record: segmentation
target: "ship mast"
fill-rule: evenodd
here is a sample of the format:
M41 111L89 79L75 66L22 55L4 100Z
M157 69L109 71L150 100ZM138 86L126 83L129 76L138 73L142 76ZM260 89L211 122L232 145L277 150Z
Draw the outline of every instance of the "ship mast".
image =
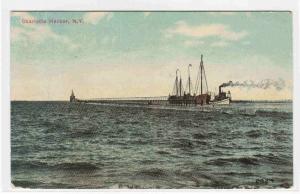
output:
M176 87L175 85L176 89L176 96L178 96L179 87L178 86L178 76L177 72L180 70L178 68L176 71L176 78L175 83Z
M202 80L203 79L202 76L203 62L203 55L201 55L200 69L201 83L201 94L200 92L201 96L203 93Z
M190 67L193 65L189 64L188 69L188 82L189 94L191 94L191 84L190 71Z
M179 96L182 96L182 83L181 74L180 74L179 87Z
M204 66L203 65L203 69L205 80L207 92L208 94L208 85L205 71Z
M197 76L195 89L195 93L198 94L202 95L204 91L203 90L205 89L203 84L205 84L207 94L208 92L208 88L207 81L206 77L205 70L203 63L203 55L201 55L201 59L199 67L199 70ZM205 83L203 83L204 81L205 79Z
M202 57L203 59L203 55L201 55L201 95L202 93L202 71L204 76L206 88L206 93L208 93L208 87L206 75L204 67Z

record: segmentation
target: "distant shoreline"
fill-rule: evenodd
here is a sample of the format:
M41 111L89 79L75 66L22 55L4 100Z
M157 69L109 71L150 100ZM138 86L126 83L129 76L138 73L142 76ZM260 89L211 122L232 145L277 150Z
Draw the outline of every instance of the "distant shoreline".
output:
M291 103L294 101L292 100L233 100L232 103Z
M233 100L232 103L291 103L294 101L290 99L286 99L288 100ZM70 102L67 100L11 100L11 102Z

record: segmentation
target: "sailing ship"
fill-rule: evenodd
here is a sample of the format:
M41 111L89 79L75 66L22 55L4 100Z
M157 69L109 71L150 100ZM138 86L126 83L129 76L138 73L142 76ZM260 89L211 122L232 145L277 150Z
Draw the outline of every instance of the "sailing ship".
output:
M190 71L191 64L189 64L188 69L188 78L185 91L183 88L181 75L179 69L176 70L176 75L175 82L173 88L172 94L168 96L168 100L169 104L174 105L198 105L202 106L211 104L213 105L230 104L231 100L231 96L230 91L227 93L222 91L222 86L219 86L219 93L213 97L215 98L213 100L212 97L212 93L208 91L208 87L206 75L205 70L203 63L203 55L201 55L201 59L197 76L195 87L193 91L191 90L193 89L191 80Z

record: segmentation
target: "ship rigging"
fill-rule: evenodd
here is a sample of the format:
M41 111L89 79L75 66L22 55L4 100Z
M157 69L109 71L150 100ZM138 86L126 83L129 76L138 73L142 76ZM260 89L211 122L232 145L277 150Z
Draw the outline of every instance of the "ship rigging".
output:
M198 105L202 105L200 106L211 104L228 104L232 101L231 100L230 92L227 94L221 90L221 86L219 86L219 94L215 96L213 100L212 101L212 97L211 92L209 92L207 80L204 66L203 61L203 55L201 55L201 59L197 76L195 84L194 93L192 94L191 92L193 87L192 84L190 72L191 64L188 65L188 78L186 88L184 92L182 93L183 89L182 84L182 80L179 68L176 71L175 84L174 82L173 90L171 95L169 95L168 100L169 104L186 105L191 105L189 104ZM178 71L180 76L178 79Z

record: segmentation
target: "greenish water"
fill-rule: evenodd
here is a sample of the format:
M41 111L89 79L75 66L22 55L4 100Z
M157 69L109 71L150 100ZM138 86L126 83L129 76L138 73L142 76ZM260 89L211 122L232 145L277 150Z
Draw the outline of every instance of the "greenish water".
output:
M292 103L237 103L227 107L203 110L193 107L185 108L124 105L74 104L66 102L11 102L11 162L12 182L16 187L37 188L205 188L265 188L290 187L293 183L292 143L292 126L293 120Z

